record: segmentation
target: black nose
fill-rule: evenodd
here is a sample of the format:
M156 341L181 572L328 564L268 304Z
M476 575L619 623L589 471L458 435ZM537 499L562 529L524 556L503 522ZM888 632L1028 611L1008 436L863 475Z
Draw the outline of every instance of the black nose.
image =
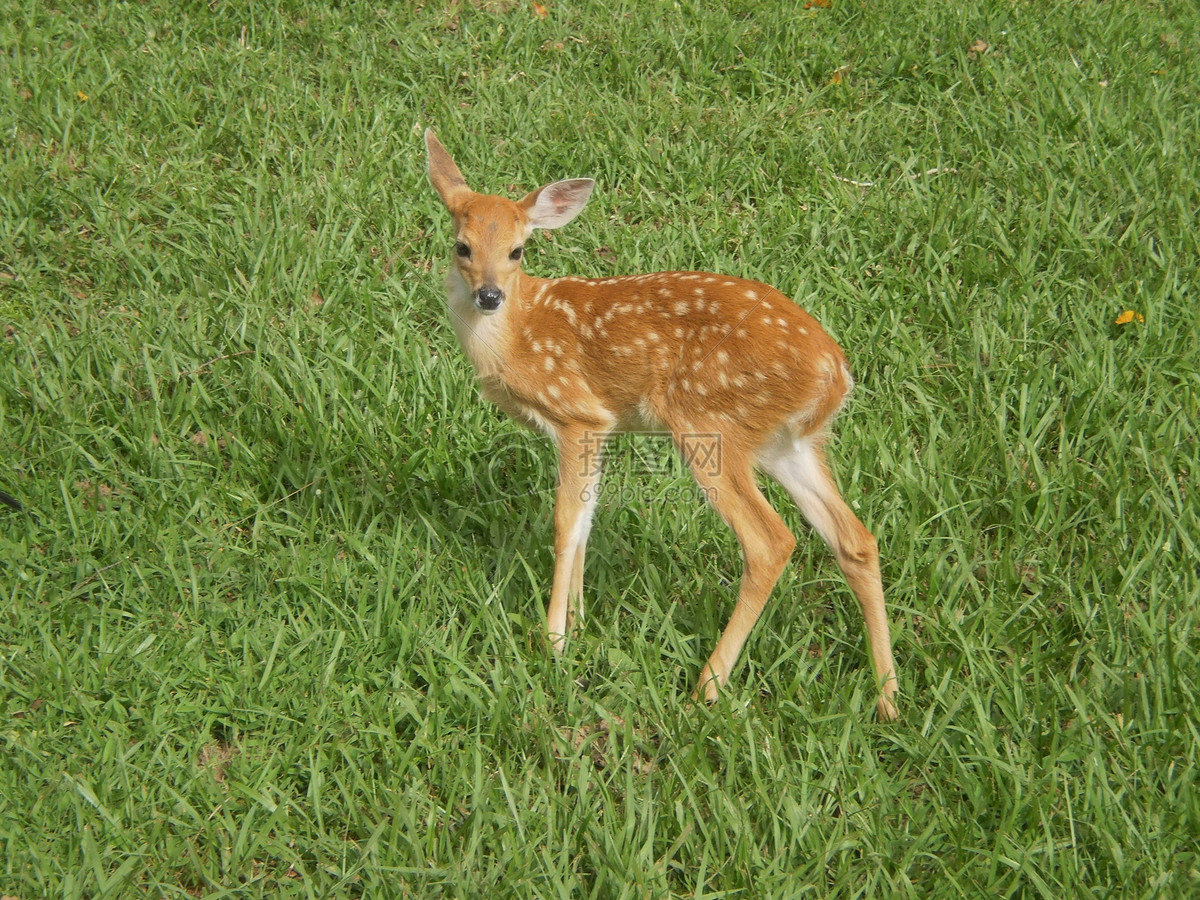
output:
M492 287L485 287L477 290L475 301L478 308L483 311L494 311L499 308L503 300L503 293L498 288Z

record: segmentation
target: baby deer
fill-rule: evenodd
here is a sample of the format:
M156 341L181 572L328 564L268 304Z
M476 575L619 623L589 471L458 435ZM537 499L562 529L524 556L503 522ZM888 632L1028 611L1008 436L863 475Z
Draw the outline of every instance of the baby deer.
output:
M755 484L756 465L781 483L832 550L862 609L879 690L876 715L883 720L895 719L897 684L885 611L876 540L847 506L830 476L822 449L832 420L853 384L840 348L803 309L766 284L713 274L674 272L607 278L536 278L521 272L522 249L534 230L563 227L582 210L595 184L588 178L549 183L517 201L473 192L432 130L425 131L430 180L454 220L454 259L446 282L453 327L481 382L482 394L520 422L545 432L556 441L559 471L555 510L555 568L546 626L552 649L560 653L575 614L581 615L584 556L600 478L599 451L612 432L640 430L669 431L705 493L740 542L745 568L734 611L700 677L697 693L714 702L794 548L795 538ZM709 452L689 452L689 441L710 440Z

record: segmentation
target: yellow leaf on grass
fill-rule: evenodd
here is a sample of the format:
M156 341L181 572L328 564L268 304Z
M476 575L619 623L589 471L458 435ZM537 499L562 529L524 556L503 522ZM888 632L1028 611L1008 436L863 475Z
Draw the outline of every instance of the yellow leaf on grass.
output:
M77 96L78 100L82 102L88 100L88 95L81 90L77 91Z
M546 6L533 1L531 4L534 15L541 20L547 18L548 10Z

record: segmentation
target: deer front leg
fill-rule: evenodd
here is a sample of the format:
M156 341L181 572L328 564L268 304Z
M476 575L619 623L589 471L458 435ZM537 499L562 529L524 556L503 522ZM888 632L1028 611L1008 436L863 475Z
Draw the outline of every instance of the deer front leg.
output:
M600 455L606 435L596 431L574 431L559 435L559 469L555 508L555 571L547 617L547 636L554 653L560 654L577 615L582 617L582 582L586 543L597 498L600 472Z

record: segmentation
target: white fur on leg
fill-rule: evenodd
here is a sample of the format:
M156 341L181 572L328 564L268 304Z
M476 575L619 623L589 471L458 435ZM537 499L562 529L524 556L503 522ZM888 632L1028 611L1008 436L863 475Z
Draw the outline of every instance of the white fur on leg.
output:
M757 457L760 466L784 486L813 527L832 550L837 553L837 533L836 526L824 499L829 489L829 477L824 468L811 437L795 438L785 433L777 435L760 450Z

